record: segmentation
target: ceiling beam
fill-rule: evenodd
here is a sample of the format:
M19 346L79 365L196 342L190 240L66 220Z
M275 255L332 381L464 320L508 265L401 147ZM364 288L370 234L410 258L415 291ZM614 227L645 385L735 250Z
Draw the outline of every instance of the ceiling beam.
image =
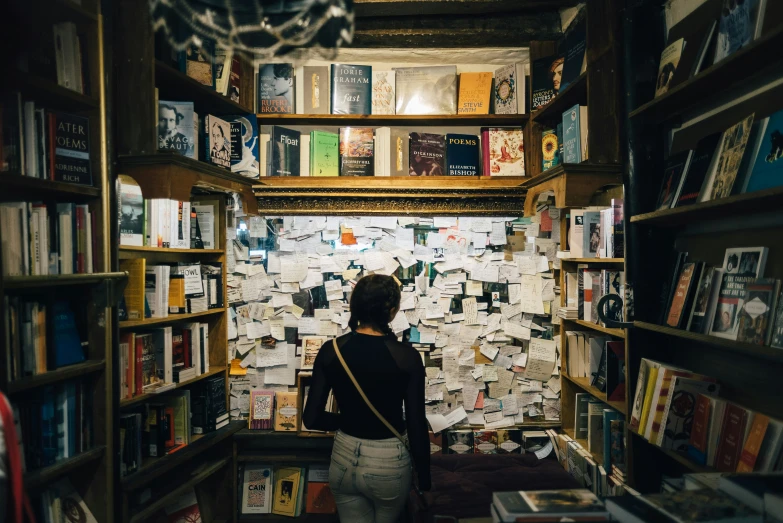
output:
M556 11L561 8L575 6L579 0L354 0L356 17L416 16L437 15L471 15L516 12L531 12Z

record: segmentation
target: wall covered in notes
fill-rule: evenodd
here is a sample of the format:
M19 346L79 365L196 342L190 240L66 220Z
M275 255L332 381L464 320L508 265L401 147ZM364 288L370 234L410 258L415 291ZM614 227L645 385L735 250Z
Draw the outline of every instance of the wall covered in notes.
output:
M248 417L250 389L293 390L298 372L309 367L322 342L348 331L350 293L356 281L369 272L396 276L402 289L401 309L390 325L396 334L418 349L426 368L426 398L428 417L433 430L469 425L493 428L560 419L559 344L550 319L560 299L551 268L558 245L550 237L553 221L513 217L464 217L422 218L387 216L311 216L250 218L230 214L227 296L230 308L231 412L233 419Z

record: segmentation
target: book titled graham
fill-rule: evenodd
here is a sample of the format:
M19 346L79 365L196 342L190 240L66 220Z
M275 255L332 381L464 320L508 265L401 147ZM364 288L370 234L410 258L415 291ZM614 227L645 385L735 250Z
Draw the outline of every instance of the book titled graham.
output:
M364 65L331 64L331 93L332 97L331 114L372 114L372 67Z

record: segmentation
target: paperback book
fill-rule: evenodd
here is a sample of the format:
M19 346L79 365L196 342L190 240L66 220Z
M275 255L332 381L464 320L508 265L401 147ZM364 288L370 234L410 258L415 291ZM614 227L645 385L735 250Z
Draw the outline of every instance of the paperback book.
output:
M185 50L178 54L180 71L202 84L210 87L215 88L215 75L213 58L215 55L215 42L207 38L201 40L201 47L191 43Z
M711 335L734 340L737 340L738 320L739 312L743 306L746 285L762 275L765 267L768 250L766 247L744 247L726 249L723 266L724 270L715 313L710 331Z
M372 96L372 67L363 65L331 64L331 114L372 114L371 100Z
M373 128L364 128L346 127L340 129L340 142L339 146L340 166L340 176L374 176L374 151Z
M338 176L340 168L339 165L339 134L315 130L311 132L310 141L310 175L318 177L323 176Z
M747 177L746 185L743 192L753 192L783 185L783 111L778 111L759 123L758 139L752 152L751 170Z
M280 63L278 64L263 64L259 66L258 77L258 108L260 114L289 114L294 113L294 70L291 63Z
M444 135L428 133L410 133L410 165L409 174L412 176L440 176L444 175L444 166L446 144Z
M493 78L491 72L466 72L460 74L459 85L458 108L458 114L489 114L489 109Z
M518 91L517 64L510 64L495 70L494 75L495 82L494 89L494 105L496 114L516 114L518 111Z
M395 114L395 106L396 102L395 95L395 71L391 70L389 71L372 71L372 114L385 115Z
M300 176L300 139L301 135L300 131L293 130L277 126L273 126L271 136L270 145L271 153L270 176Z
M249 178L257 178L260 176L259 165L259 142L258 121L256 115L250 114L245 115L227 116L223 117L230 123L231 135L231 171L242 175Z
M685 40L681 38L668 46L663 50L659 64L659 69L656 84L655 97L662 95L668 91L672 80L677 69L685 44Z
M206 144L210 163L228 169L231 167L231 126L227 121L212 115L207 115L204 120L205 124L205 132L207 136Z
M329 114L329 105L330 101L329 92L330 85L329 70L328 66L303 66L303 73L304 79L303 86L304 114Z
M565 49L562 73L561 89L563 89L578 78L581 73L586 69L586 16L581 16L572 22L567 31L565 38Z
M482 128L483 176L525 176L524 141L523 130L519 128Z
M479 175L479 138L474 135L446 134L446 150L447 170L446 174L450 176L475 176Z
M193 102L164 101L160 100L158 104L158 150L171 151L190 158L197 159L197 153L195 145L196 125Z
M719 152L719 160L717 168L707 186L707 192L703 201L724 198L731 195L738 174L755 115L752 114L728 129L723 133L721 146Z
M746 284L742 300L743 304L738 313L738 328L737 341L747 343L759 345L765 345L769 342L774 319L774 313L780 290L780 284L779 280L768 278L760 278Z
M556 96L560 89L561 85L564 61L564 57L557 55L550 55L533 61L531 66L532 84L532 95L531 108L534 110L545 105Z
M687 169L683 175L684 178L680 185L679 193L673 206L677 207L691 205L698 202L705 180L708 176L716 167L717 156L715 152L721 137L720 132L706 137L699 141L688 162Z
M54 164L52 179L57 181L87 185L92 185L90 159L89 118L63 113L49 113L50 125L53 129L54 139Z

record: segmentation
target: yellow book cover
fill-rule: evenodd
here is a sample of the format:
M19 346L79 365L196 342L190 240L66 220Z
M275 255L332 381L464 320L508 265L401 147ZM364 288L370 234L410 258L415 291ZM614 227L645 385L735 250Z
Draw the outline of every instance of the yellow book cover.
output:
M493 74L490 72L466 72L460 74L458 101L458 114L489 114L490 97L492 89L492 84Z
M274 431L296 431L298 414L297 403L297 392L276 392L275 397L275 408Z
M273 497L272 514L296 517L296 509L301 477L301 468L281 468L276 470L274 474L275 482L273 493Z
M750 431L743 447L737 467L736 472L741 473L747 472L749 473L754 471L755 466L770 420L767 416L757 413L754 417Z
M187 312L187 307L185 293L185 280L184 275L171 275L169 282L169 292L168 296L169 308L169 314L183 314Z
M139 258L137 259L121 260L119 264L120 270L128 272L128 282L124 291L125 304L128 320L139 320L144 319L145 284L146 258Z
M653 398L653 394L657 379L659 368L650 368L647 379L647 384L644 399L644 404L642 410L638 432L641 436L644 434L647 424L648 417Z

